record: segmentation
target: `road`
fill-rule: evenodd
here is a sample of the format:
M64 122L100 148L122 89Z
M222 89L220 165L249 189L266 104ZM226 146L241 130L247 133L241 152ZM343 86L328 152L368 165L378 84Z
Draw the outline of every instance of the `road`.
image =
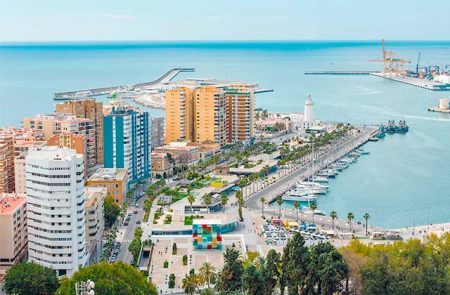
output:
M135 224L138 220L142 222L144 214L143 205L145 198L144 196L138 200L138 208L136 208L131 204L127 210L127 213L131 211L131 218L129 222L128 226L123 226L123 224L119 227L119 231L124 233L117 239L122 243L118 256L117 260L122 261L126 263L131 263L132 258L132 254L128 250L129 245L134 238L134 232L136 228L141 225ZM148 185L144 184L145 185L140 185L136 188L134 198L135 198L145 191L145 190ZM136 209L138 213L134 215L133 211Z

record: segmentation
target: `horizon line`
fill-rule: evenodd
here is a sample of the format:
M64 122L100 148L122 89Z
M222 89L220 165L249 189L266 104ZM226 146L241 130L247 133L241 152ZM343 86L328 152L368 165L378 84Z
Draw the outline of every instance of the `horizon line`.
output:
M250 43L267 42L291 43L300 42L381 42L382 39L226 39L222 40L218 39L170 39L148 40L136 40L132 39L118 40L92 40L86 39L88 40L0 40L0 46L4 44L34 44L57 43L125 43L129 42L144 43L169 43L180 42L186 43L190 42L207 43L217 43L224 42L229 43L246 42ZM385 42L450 42L450 39L385 39Z

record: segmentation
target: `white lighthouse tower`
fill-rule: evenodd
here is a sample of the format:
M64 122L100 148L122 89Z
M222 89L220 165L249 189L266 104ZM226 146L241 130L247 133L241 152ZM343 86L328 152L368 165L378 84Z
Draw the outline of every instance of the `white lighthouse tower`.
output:
M314 122L314 121L313 102L311 96L312 95L308 95L304 105L304 122L306 123L310 123Z

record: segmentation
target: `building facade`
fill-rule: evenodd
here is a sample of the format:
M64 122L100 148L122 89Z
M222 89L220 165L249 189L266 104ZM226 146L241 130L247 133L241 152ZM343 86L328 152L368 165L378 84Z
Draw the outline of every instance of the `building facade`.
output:
M254 87L243 84L239 85L233 85L226 89L225 95L227 99L228 111L228 117L227 115L228 124L227 128L228 134L227 141L230 143L241 142L249 140L254 134Z
M56 104L55 109L56 112L63 113L72 114L79 118L85 118L89 119L93 122L95 133L95 141L96 159L98 164L103 164L103 103L99 102L94 99L84 99L82 100L75 100L67 101L63 103Z
M164 120L164 117L152 117L151 120L151 145L152 149L153 149L159 146L164 145L165 141Z
M199 161L199 148L196 146L188 146L187 142L172 142L168 145L161 146L154 149L155 153L163 153L170 154L172 159L173 159L176 166L189 166L194 164Z
M151 132L149 115L148 112L143 112L131 109L119 108L114 108L110 114L104 117L104 168L126 168L128 173L128 179L129 183L134 183L142 179L150 177L151 165L151 145L150 136Z
M14 192L15 188L14 153L14 136L9 134L0 133L0 193L10 193Z
M25 259L27 252L27 233L26 200L26 196L22 194L8 194L4 193L0 195L0 273L0 283L7 269Z
M102 237L104 230L104 216L103 212L104 206L104 200L107 195L107 189L102 187L86 187L85 191L86 195L85 205L86 219L86 242L87 252L89 257L88 264L91 264L99 262L102 252Z
M15 192L19 194L26 194L26 164L25 159L28 154L29 150L36 147L43 147L47 145L47 141L36 141L16 140L14 144L14 154L15 188Z
M181 87L166 91L166 103L165 114L166 112L165 132L166 144L175 141L194 141L194 123L193 119L194 113L193 94L193 90L187 87Z
M175 165L175 160L171 154L165 153L156 152L152 152L151 156L152 158L152 177L157 178L157 179L170 177L173 173L173 169Z
M194 141L199 143L206 142L212 142L224 145L227 141L228 107L226 98L223 89L213 86L205 86L207 87L196 88L194 96Z
M87 157L85 159L86 168L88 175L94 172L97 163L96 140L96 133L93 121L87 118L78 118L74 115L62 113L54 113L56 114L44 115L39 115L29 118L23 118L23 124L24 128L35 130L41 130L44 135L44 139L48 140L55 135L63 133L69 133L83 135L85 136L86 144L85 148Z
M45 147L30 150L26 158L27 193L28 243L28 252L29 260L54 269L58 276L69 276L85 265L87 261L86 239L85 232L85 205L83 156L70 149L54 147Z
M49 146L65 147L76 151L77 154L83 155L84 159L88 159L87 150L86 151L87 144L86 137L82 134L76 134L67 131L63 131L62 133L54 135L48 139L47 144ZM85 180L88 176L88 168L85 164ZM91 173L92 175L92 170Z
M221 145L249 140L254 135L254 84L236 83L237 84L216 85L185 87L180 87L166 91L166 144L176 141L182 141L202 143L215 143Z
M127 169L123 168L100 168L88 179L87 184L88 187L101 187L106 188L107 192L107 196L112 196L117 203L122 204L126 197L128 190L128 176Z

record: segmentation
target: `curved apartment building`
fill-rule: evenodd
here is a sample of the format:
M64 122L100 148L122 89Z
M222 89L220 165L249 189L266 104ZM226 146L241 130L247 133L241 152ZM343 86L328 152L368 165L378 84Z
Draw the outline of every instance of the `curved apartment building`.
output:
M83 156L70 149L54 147L32 148L26 158L27 213L28 221L28 248L29 260L54 269L59 276L70 275L86 264L87 256L85 237L85 226L84 161Z

